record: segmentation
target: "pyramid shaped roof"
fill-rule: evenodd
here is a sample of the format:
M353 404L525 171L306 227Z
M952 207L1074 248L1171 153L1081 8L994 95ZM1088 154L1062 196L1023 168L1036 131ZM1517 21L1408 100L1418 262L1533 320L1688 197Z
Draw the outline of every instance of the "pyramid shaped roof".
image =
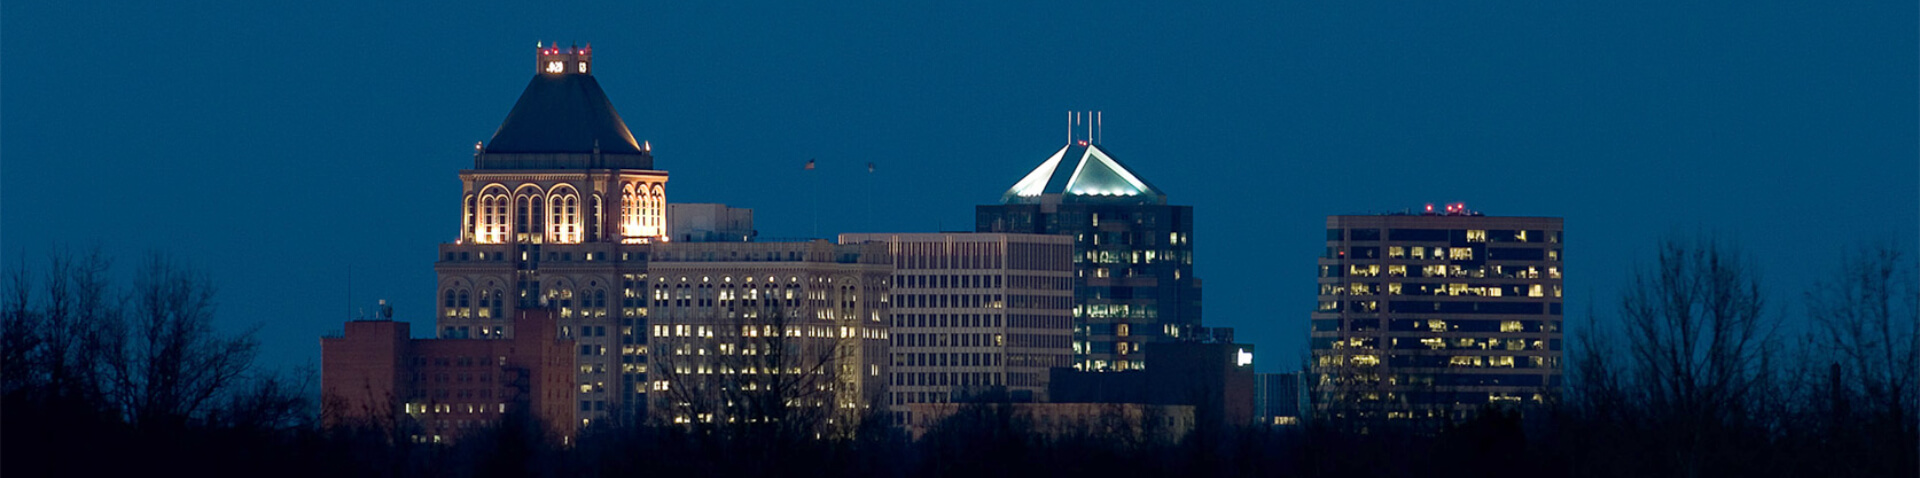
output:
M1162 204L1167 200L1165 194L1116 159L1100 146L1080 141L1063 147L1019 181L1003 195L1002 202L1008 204L1037 202L1049 195L1057 196L1067 202L1142 202Z
M643 154L642 149L631 133L594 77L589 74L542 74L535 75L504 121L484 147L487 153L594 153L595 149L608 154Z

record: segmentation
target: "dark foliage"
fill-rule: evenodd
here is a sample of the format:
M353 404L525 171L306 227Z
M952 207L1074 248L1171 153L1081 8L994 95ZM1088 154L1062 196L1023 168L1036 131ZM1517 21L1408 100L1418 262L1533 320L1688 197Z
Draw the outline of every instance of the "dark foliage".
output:
M312 374L266 374L250 368L250 338L214 336L191 322L209 317L190 306L160 315L186 319L168 329L195 333L176 353L143 355L239 366L231 379L168 382L171 391L135 394L148 379L128 379L128 370L179 370L168 364L101 364L90 358L132 335L124 325L138 319L141 291L112 288L100 257L57 257L43 279L19 269L0 303L0 390L1 474L8 476L102 476L152 472L207 476L519 477L524 476L847 476L968 478L1194 476L1423 477L1580 476L1611 477L1916 476L1919 457L1914 418L1915 298L1913 263L1884 248L1851 255L1846 267L1810 294L1810 312L1821 326L1798 343L1776 336L1757 305L1757 280L1722 243L1669 243L1623 302L1627 333L1650 344L1614 345L1595 332L1567 357L1573 386L1566 400L1521 414L1495 408L1438 429L1354 428L1324 421L1288 428L1205 429L1171 443L1112 435L1045 435L1000 408L969 406L916 440L871 418L862 429L821 439L795 439L792 434L644 426L588 428L570 444L555 442L531 416L514 416L448 444L414 444L401 423L351 424L321 429L310 399ZM174 281L171 297L189 299L207 282L181 270L159 270L145 277ZM1671 316L1699 299L1714 307L1697 328ZM1695 355L1674 355L1693 339L1741 346L1693 348ZM200 406L166 397L204 397Z

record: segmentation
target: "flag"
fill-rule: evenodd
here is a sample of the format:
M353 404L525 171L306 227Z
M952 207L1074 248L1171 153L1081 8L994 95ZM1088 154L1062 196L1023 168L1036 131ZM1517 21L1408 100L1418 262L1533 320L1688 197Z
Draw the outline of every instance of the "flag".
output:
M804 170L815 170L815 160L810 158L804 166Z
M870 162L867 165L868 172L870 173L874 172L875 168L875 167L874 163Z

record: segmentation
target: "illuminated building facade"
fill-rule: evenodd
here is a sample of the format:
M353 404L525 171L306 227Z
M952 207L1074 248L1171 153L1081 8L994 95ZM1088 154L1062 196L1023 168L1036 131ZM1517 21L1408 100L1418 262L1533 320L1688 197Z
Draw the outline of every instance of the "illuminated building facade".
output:
M895 265L891 303L892 359L887 399L896 424L916 423L909 406L924 403L948 403L982 397L1004 396L1013 401L1045 401L1049 368L1071 366L1073 287L1072 238L1054 235L987 233L912 233L904 234L842 234L842 244L884 243Z
M650 413L656 421L695 425L762 422L769 419L806 424L817 432L846 432L882 406L888 369L890 281L894 266L883 244L837 245L818 240L807 242L724 242L655 244L650 263L649 301L652 369Z
M1081 139L1062 147L1003 194L1002 204L976 206L976 231L1066 235L1074 239L1074 368L1089 371L1117 371L1144 368L1149 362L1142 345L1151 342L1194 339L1201 335L1201 282L1193 274L1193 212L1190 206L1168 205L1166 195L1117 160L1099 142Z
M635 140L592 74L591 48L540 47L536 53L536 73L500 127L486 144L475 146L473 168L459 171L461 224L456 242L439 246L437 334L443 338L509 339L518 333L507 319L522 309L550 307L557 311L557 334L578 342L577 372L578 414L582 424L613 417L634 419L645 389L646 311L643 298L649 244L665 237L665 171L655 170L649 146Z
M556 337L553 312L545 310L524 310L513 321L523 332L509 339L410 339L409 323L389 319L348 321L340 335L322 338L322 416L325 426L369 426L405 431L416 442L440 443L453 441L469 430L491 427L513 416L538 418L559 437L573 436L574 396L568 390L574 375L574 342Z
M1327 249L1319 261L1319 307L1311 314L1312 396L1316 412L1333 419L1458 419L1488 405L1532 405L1552 399L1561 385L1562 329L1562 219L1546 217L1490 217L1471 212L1457 204L1423 214L1332 216L1327 219Z

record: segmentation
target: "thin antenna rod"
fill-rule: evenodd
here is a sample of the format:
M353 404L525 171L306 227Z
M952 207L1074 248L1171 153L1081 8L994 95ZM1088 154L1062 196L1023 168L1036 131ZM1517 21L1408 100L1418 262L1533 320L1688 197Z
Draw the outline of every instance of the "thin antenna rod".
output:
M1087 124L1089 138L1089 142L1093 141L1093 121L1092 121L1093 112L1089 111L1087 115L1089 120L1086 124Z
M1095 143L1099 143L1101 138L1103 135L1103 112L1096 112L1096 128L1097 134L1095 138Z
M1073 116L1073 112L1068 111L1066 115L1067 121L1067 134L1068 144L1072 144L1071 132L1072 134Z

